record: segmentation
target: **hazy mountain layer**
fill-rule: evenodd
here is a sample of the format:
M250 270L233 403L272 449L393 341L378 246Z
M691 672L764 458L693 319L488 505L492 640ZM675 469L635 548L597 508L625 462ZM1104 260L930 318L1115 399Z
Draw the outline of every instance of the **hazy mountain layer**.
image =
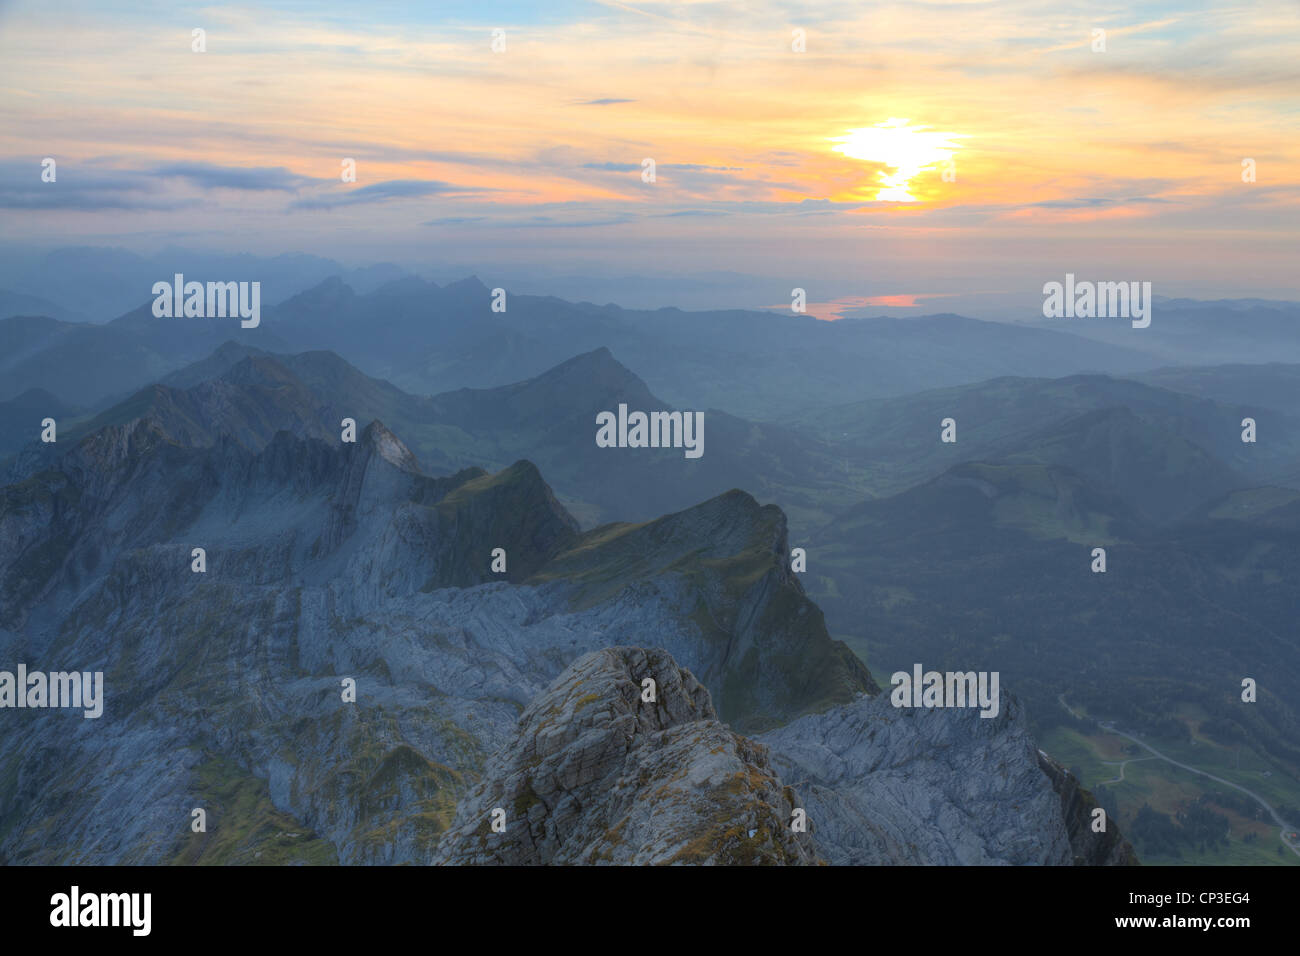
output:
M1157 528L1107 485L1066 467L1008 459L959 465L930 482L892 497L863 502L816 535L809 550L808 588L826 609L832 634L850 640L881 669L907 668L917 659L937 668L997 670L1023 696L1036 719L1049 723L1067 717L1056 698L1063 694L1095 713L1180 739L1187 731L1176 715L1183 705L1195 705L1219 739L1243 740L1292 767L1300 756L1300 713L1293 704L1300 689L1300 650L1291 634L1296 608L1292 579L1300 565L1300 524L1295 492L1281 488L1233 492L1208 503L1179 524ZM1261 674L1259 704L1242 705L1241 680ZM1093 573L1096 547L1106 550L1106 571Z
M24 476L61 455L68 444L105 425L146 417L188 444L211 444L223 432L253 450L262 447L280 427L298 435L328 439L339 434L342 418L350 417L360 424L379 418L398 430L429 469L446 472L474 466L496 470L524 457L537 462L571 508L587 526L610 520L641 520L682 508L735 487L745 487L762 500L779 500L805 528L824 521L864 493L855 475L841 470L829 446L784 427L745 421L715 410L704 412L703 455L691 460L680 447L604 449L596 446L596 417L599 412L671 410L605 349L574 358L536 378L495 389L463 389L431 397L413 395L365 375L329 351L277 356L230 342L201 361L177 371L95 415L59 419L60 445L32 447L42 415L23 409L25 420L0 455L22 451L12 476Z
M773 419L805 407L908 392L1009 374L1063 375L1084 371L1122 372L1152 367L1152 359L1139 349L1097 344L1062 332L948 316L827 322L787 312L684 312L675 308L645 312L524 295L507 295L505 312L492 311L492 292L475 278L442 287L408 277L361 296L340 282L329 282L292 298L273 310L273 328L301 347L333 349L369 371L413 392L440 392L452 387L502 385L534 376L576 354L607 346L617 355L630 357L655 392L676 405L697 404L752 418Z
M1132 375L1134 379L1162 388L1195 395L1231 405L1261 407L1295 416L1300 405L1300 365L1270 362L1259 364L1245 364L1163 368Z
M1006 374L1065 375L1084 371L1127 372L1154 367L1161 362L1138 349L1096 343L1063 332L949 316L828 322L786 312L685 312L675 309L640 312L550 298L507 294L504 311L493 311L493 293L474 277L443 286L406 276L361 295L335 277L277 304L270 291L263 297L260 326L246 330L234 319L154 318L149 284L140 284L139 307L104 325L73 325L48 319L0 318L0 345L21 337L26 347L0 363L7 385L0 401L33 387L43 387L67 402L89 406L142 386L203 357L228 338L271 352L333 349L367 372L415 393L434 394L465 387L494 387L532 378L578 354L606 347L621 356L631 356L653 390L674 405L719 408L735 415L772 421L801 409L975 381ZM191 280L239 278L192 273Z
M1207 365L1225 363L1300 363L1300 303L1251 299L1205 301L1182 299L1157 299L1153 304L1150 327L1135 330L1126 319L1044 319L1034 322L1035 327L1062 331L1114 346L1138 349L1162 358L1162 365Z
M831 444L847 468L859 472L877 494L893 494L933 477L959 462L995 458L1024 451L1034 441L1051 462L1079 465L1091 456L1062 447L1065 457L1049 454L1046 445L1064 437L1063 424L1074 419L1078 428L1088 413L1124 408L1126 417L1097 422L1119 443L1099 450L1102 458L1120 468L1149 470L1153 486L1178 496L1186 507L1231 481L1227 469L1236 474L1240 485L1300 482L1300 417L1262 405L1232 404L1141 383L1102 376L1074 376L1058 379L1001 378L970 385L817 410L794 418L790 426ZM956 443L939 442L941 422L950 417L956 422ZM1242 419L1256 419L1257 443L1242 443Z

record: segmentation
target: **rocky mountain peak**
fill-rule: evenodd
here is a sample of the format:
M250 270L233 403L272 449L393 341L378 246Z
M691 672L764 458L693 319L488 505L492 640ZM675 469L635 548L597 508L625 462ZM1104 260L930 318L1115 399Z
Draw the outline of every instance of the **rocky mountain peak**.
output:
M457 296L475 296L488 294L488 287L481 281L477 275L472 275L463 279L452 282L443 287L441 291L446 295Z
M376 419L367 425L361 437L363 444L388 462L401 470L417 474L421 473L417 459L401 440L380 421Z
M489 761L482 781L461 801L455 821L438 846L437 863L563 864L568 863L808 864L816 861L809 838L789 828L796 798L769 769L766 749L730 731L718 718L706 689L665 651L618 646L586 654L574 662L524 711L513 739Z

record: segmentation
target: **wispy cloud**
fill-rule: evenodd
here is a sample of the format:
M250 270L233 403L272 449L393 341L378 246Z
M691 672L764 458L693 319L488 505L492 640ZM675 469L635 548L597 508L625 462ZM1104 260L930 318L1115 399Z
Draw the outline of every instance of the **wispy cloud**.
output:
M451 183L429 180L392 180L349 189L343 186L338 187L346 191L294 201L289 208L298 209L331 209L358 205L389 202L395 200L444 196L466 197L492 191L490 189L466 187Z
M83 211L87 212L133 210L159 211L181 208L183 200L159 195L159 183L140 171L106 169L101 167L86 167L67 161L59 163L56 157L53 182L41 181L42 166L33 161L16 159L0 161L0 208L35 210Z
M164 178L178 178L204 189L233 189L251 191L280 191L295 192L306 186L320 183L324 180L296 174L283 167L240 167L224 166L208 163L183 162L163 165L153 169L151 174Z

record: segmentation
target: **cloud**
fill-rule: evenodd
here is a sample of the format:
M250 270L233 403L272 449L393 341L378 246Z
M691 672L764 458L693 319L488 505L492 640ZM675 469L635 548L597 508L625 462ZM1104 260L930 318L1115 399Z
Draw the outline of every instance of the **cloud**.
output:
M840 214L871 205L857 202L843 203L827 200L803 200L795 202L772 202L751 200L718 202L696 205L681 204L665 210L659 204L630 207L618 202L580 203L560 203L538 206L494 204L492 216L451 216L427 220L421 225L436 226L476 224L484 228L592 228L658 220L716 219L744 216L785 216L793 218Z
M42 168L37 162L12 159L0 162L0 208L35 210L76 210L80 211L129 210L151 211L176 209L189 203L155 195L158 184L139 171L86 167L70 160L59 162L55 156L55 182L44 182L41 178Z
M366 204L387 202L392 200L444 196L464 197L495 191L484 187L470 187L434 180L391 180L348 190L332 195L296 201L290 205L290 209L329 209Z
M580 220L559 220L548 217L533 217L520 225L529 225L550 228L589 228L613 225L620 225L630 221L633 217L617 216L604 219Z
M577 105L600 106L638 102L634 99L614 98L604 98L600 99L596 99L579 102Z
M163 178L178 178L204 189L218 188L257 191L282 191L295 192L305 186L327 182L324 180L298 175L283 167L236 167L205 163L192 162L168 164L154 168L151 174Z
M88 211L117 210L148 211L170 211L194 205L194 201L163 201L133 198L128 196L70 191L59 191L51 185L48 190L31 190L27 191L5 187L0 188L0 208L36 210L65 210Z
M633 221L635 217L627 215L611 215L600 218L565 218L546 215L532 215L507 218L491 219L484 217L448 217L429 220L421 224L425 226L440 226L479 223L490 228L592 228L605 226L618 225Z
M731 213L718 209L689 209L665 213L657 214L653 218L671 218L694 217L713 217L729 215Z
M40 167L28 161L14 159L0 163L0 208L100 211L111 210L165 211L193 206L198 200L165 187L166 181L178 181L201 190L230 189L252 192L296 192L306 186L328 182L296 174L283 167L239 167L200 162L178 162L140 168L121 168L108 165L101 159L88 161L64 160L57 163L55 183L46 183L40 180Z
M1109 207L1148 203L1153 204L1174 202L1171 200L1155 197L1108 198L1102 197L1089 197L1085 198L1072 198L1053 200L1049 200L1026 204L1022 204L1021 208L1105 208Z
M739 172L743 171L744 167L723 166L696 164L663 164L658 168L673 170L699 172L697 171L714 172Z
M656 166L657 170L671 170L689 172L741 172L745 168L741 167L678 163L661 163ZM639 163L626 163L605 162L601 163L583 163L581 168L615 172L623 172L640 171L642 167Z

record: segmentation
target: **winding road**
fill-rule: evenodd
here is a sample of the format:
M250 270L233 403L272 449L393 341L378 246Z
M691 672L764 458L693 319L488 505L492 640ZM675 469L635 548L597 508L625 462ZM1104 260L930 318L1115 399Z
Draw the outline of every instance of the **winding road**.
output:
M1106 761L1099 761L1104 764L1113 766L1118 765L1120 768L1119 776L1105 781L1101 781L1098 785L1102 785L1123 782L1124 778L1125 767L1130 763L1139 762L1146 760L1157 759L1153 756L1149 757L1131 758L1122 762Z
M1138 738L1116 729L1113 721L1106 721L1083 717L1072 710L1064 700L1064 694L1060 694L1057 701L1076 719L1090 719L1102 730L1125 738L1142 747L1155 757L1181 769L1200 775L1246 794L1255 800L1267 811L1281 831L1280 836L1283 844L1300 857L1300 839L1293 841L1287 837L1290 832L1295 832L1297 828L1283 820L1270 804L1252 790L1199 769L1169 758ZM1123 766L1121 766L1121 780L1123 773Z

